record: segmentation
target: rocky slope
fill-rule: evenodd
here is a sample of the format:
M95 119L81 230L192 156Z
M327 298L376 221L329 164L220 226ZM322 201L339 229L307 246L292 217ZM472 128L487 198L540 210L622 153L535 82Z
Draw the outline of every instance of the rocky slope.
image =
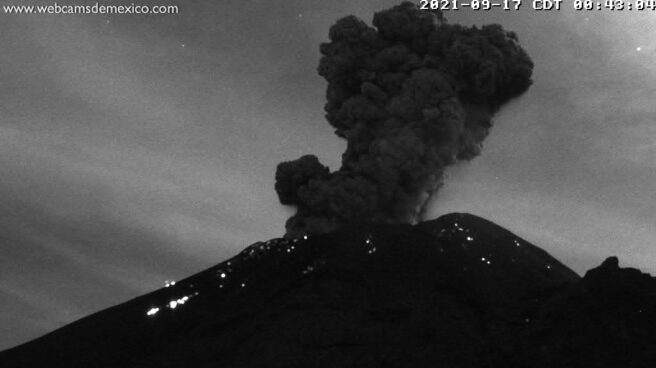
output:
M276 239L251 245L236 257L172 285L85 318L24 345L0 353L0 367L429 367L656 367L656 354L652 348L656 342L656 283L652 277L637 270L619 268L617 258L611 258L582 278L545 252L488 221L469 214L452 214L414 226L355 224L336 233L300 239Z

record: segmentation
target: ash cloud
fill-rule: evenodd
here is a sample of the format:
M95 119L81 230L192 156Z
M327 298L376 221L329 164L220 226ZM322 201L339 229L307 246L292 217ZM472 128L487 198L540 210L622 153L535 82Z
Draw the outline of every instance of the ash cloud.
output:
M421 218L424 207L442 184L445 168L459 161L472 159L480 154L483 141L492 125L492 116L504 103L526 91L530 87L533 64L529 56L519 45L516 35L497 25L485 25L480 28L448 24L441 14L419 10L414 3L405 3L374 14L373 27L354 16L343 17L330 28L329 41L320 46L321 58L317 72L328 81L327 89L326 118L339 137L348 141L341 168L332 172L313 155L306 155L296 160L280 163L277 168L275 188L282 204L296 206L298 212L286 222L287 237L291 237L332 231L347 223L368 222L415 222Z

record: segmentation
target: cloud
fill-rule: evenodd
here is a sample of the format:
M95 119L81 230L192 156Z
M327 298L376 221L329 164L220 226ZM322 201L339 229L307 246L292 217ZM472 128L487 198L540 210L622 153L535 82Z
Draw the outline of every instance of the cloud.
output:
M329 30L330 42L322 44L318 73L328 81L326 117L338 137L346 139L347 147L342 157L342 167L332 173L313 156L306 155L295 161L281 163L277 167L275 188L282 203L295 206L299 211L286 222L287 236L296 237L304 234L328 232L353 221L396 222L412 222L422 217L427 201L441 186L445 168L461 160L470 160L480 154L483 142L492 126L492 116L502 105L526 91L531 84L532 61L520 46L514 33L505 31L498 25L468 28L444 23L438 15L420 10L413 3L406 2L375 14L372 28L353 15L337 21Z

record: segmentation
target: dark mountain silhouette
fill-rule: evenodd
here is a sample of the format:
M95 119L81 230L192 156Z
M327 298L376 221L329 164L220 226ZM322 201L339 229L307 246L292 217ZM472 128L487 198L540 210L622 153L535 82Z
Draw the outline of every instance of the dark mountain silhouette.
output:
M353 224L337 232L300 239L276 239L251 245L232 259L172 285L82 319L31 342L0 353L0 367L159 367L504 367L656 367L656 283L653 278L634 269L619 269L617 258L610 258L582 278L544 251L490 222L470 214L452 214L414 226Z

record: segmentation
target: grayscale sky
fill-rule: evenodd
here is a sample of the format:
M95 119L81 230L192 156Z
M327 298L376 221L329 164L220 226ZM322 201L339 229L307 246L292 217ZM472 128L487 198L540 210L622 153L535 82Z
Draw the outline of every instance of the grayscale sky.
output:
M163 286L165 280L183 278L233 256L250 243L282 235L290 210L279 205L273 186L276 163L313 152L335 169L344 146L323 118L325 82L316 74L319 43L327 39L328 27L339 17L354 13L369 23L374 11L394 5L399 1L349 0L196 0L178 2L182 14L162 16L0 15L0 350L31 339L86 315ZM480 157L450 169L447 183L429 209L430 218L452 211L469 212L491 219L551 253L581 274L608 256L619 255L621 264L656 273L656 63L656 19L651 12L571 11L537 12L525 1L520 11L457 11L445 13L450 23L474 24L499 23L516 33L536 64L532 89L500 111Z

